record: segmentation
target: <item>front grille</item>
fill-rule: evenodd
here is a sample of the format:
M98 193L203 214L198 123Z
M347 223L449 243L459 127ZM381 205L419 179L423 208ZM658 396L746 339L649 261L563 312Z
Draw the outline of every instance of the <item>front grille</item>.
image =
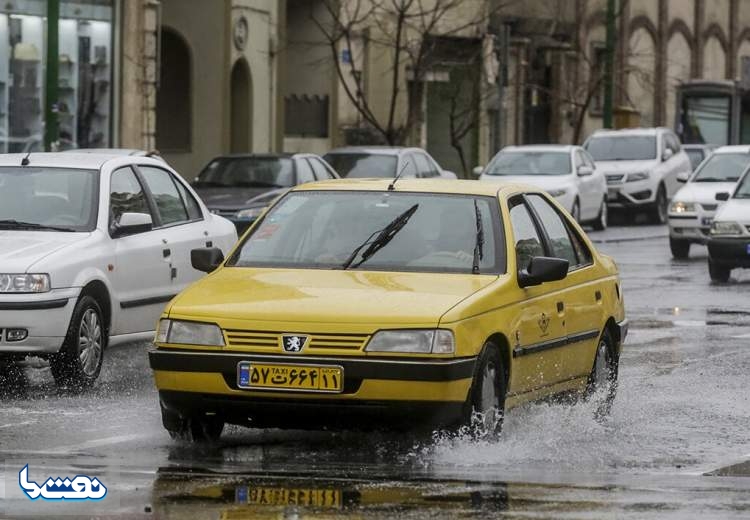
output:
M610 184L621 183L623 180L625 176L624 174L607 174L606 177L607 183Z
M302 335L307 335L308 339L305 350L320 352L331 351L361 351L369 339L369 334L318 334L298 333ZM288 333L259 331L225 330L228 347L237 347L245 349L256 349L282 351L282 336Z
M716 211L717 207L718 209L718 204L701 204L701 207L706 211Z

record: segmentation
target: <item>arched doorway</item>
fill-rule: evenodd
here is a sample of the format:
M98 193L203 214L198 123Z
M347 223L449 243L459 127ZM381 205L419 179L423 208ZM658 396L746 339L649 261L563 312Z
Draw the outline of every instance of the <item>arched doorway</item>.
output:
M161 71L159 88L157 92L156 121L156 147L162 152L189 152L191 148L191 73L191 58L189 46L185 39L176 31L163 26L161 40Z
M251 152L252 148L252 81L248 64L243 57L235 63L231 72L230 131L230 152L235 153Z

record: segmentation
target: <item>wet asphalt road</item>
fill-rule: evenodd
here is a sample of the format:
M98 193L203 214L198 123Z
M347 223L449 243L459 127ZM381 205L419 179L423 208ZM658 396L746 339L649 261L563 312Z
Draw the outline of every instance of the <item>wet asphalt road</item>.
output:
M17 489L17 473L26 462L46 465L33 471L40 482L50 475L73 475L91 468L107 468L110 495L93 509L132 518L300 518L313 515L388 518L398 515L406 518L481 516L511 518L749 518L750 510L750 271L736 271L730 284L713 285L708 278L705 248L694 246L690 261L672 261L663 227L627 227L590 234L602 251L614 256L620 267L631 329L621 360L619 392L608 421L596 422L588 405L533 405L509 412L501 440L492 443L447 436L415 438L394 434L259 431L237 428L227 430L218 446L196 447L173 442L162 428L144 343L108 350L100 383L86 395L58 393L48 369L35 362L24 370L15 395L6 390L0 401L0 457L7 465L0 487L0 517L39 512L26 503L23 510L9 499ZM53 512L66 512L64 503Z

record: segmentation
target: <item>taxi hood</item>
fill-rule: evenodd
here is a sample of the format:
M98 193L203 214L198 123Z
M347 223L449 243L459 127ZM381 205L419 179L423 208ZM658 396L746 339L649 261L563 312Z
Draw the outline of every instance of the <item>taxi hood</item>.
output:
M272 321L328 324L335 323L370 324L379 329L392 325L399 327L436 327L443 314L460 302L496 280L497 275L490 275L383 272L355 270L273 269L224 267L193 285L174 300L169 310L170 317L197 319L218 322L223 320Z

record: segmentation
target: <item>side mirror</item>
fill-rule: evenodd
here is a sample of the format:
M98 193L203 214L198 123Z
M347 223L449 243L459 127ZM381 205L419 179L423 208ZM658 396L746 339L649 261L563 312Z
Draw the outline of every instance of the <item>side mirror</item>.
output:
M594 171L590 166L584 165L582 165L578 167L577 174L582 177L592 175Z
M546 282L557 281L567 277L569 266L569 261L564 259L538 256L532 257L527 268L519 270L518 275L518 281L520 288L539 285Z
M680 172L676 177L676 181L680 183L685 183L689 180L690 174L686 172Z
M121 214L118 220L113 226L112 237L116 238L149 231L153 228L153 221L150 214L142 213L126 213Z
M477 166L473 168L472 173L474 177L480 177L482 173L484 168L481 166Z
M443 170L443 178L450 179L456 179L458 178L456 174L456 173L447 170Z
M715 195L715 200L720 201L728 201L730 197L730 193L726 192L720 192Z
M221 250L215 247L209 248L200 248L191 250L191 263L193 268L199 271L208 273L212 272L222 264L224 260L224 256Z
M662 160L665 161L666 161L672 158L674 154L672 150L668 148L666 149L665 149L662 156Z

